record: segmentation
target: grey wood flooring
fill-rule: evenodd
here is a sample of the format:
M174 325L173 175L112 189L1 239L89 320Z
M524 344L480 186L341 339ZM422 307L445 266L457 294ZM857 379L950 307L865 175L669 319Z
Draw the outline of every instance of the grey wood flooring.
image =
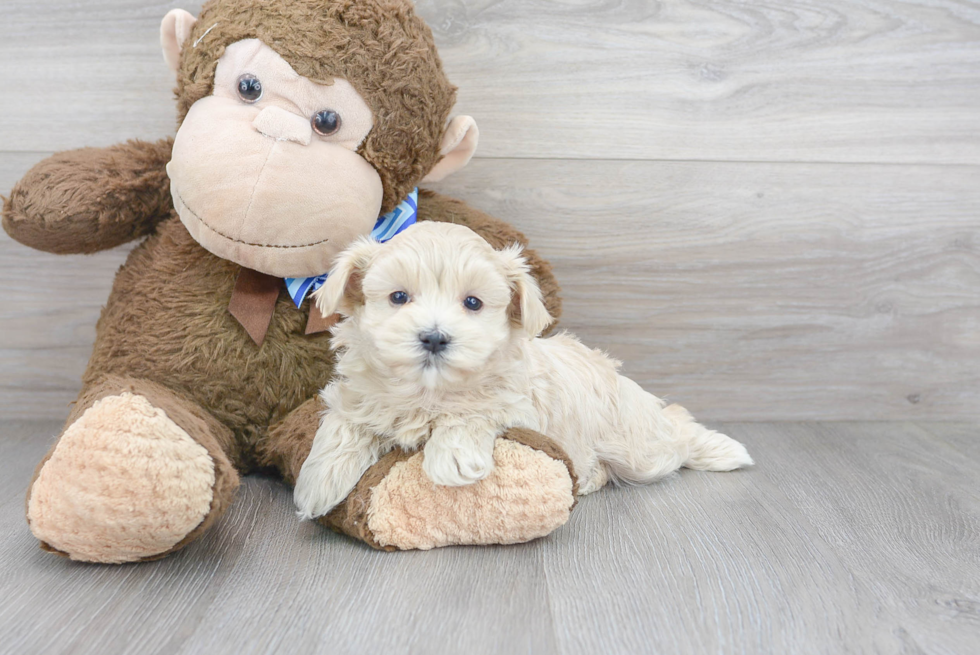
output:
M418 12L431 26L449 77L460 88L458 112L475 115L481 127L481 156L518 158L980 164L980 69L975 65L980 43L980 8L971 0L836 0L748 3L737 0L703 0L587 2L579 0L418 0ZM163 136L173 131L172 78L159 55L159 20L172 6L198 13L200 0L4 0L0 62L6 89L0 96L2 150L42 152L89 145L108 145L123 138Z
M57 257L27 250L0 233L0 654L203 653L564 653L980 653L980 184L980 4L969 0L828 0L819 2L502 0L418 0L418 10L431 25L449 76L460 88L458 112L473 114L481 128L481 151L468 169L437 187L518 226L554 265L566 297L564 326L625 361L624 371L657 394L682 402L702 418L771 422L719 424L749 446L759 465L735 474L683 473L651 487L604 490L583 500L567 525L546 539L518 546L385 554L294 519L288 490L275 479L248 478L228 514L200 542L161 562L113 567L75 564L39 551L23 520L24 487L78 390L99 310L129 246L89 257ZM53 151L168 135L174 130L173 83L156 46L159 20L174 5L196 12L201 3L170 0L1 0L0 5L0 195L37 161ZM973 422L801 423L803 419L947 419Z
M293 518L288 490L275 479L247 478L234 505L205 538L162 562L105 567L73 563L39 551L23 520L23 493L34 465L59 427L55 422L4 422L0 431L0 653L207 653L542 653L918 653L971 655L980 647L980 425L963 423L729 423L716 425L747 444L759 463L752 469L725 475L687 471L647 488L608 488L582 500L568 524L547 538L524 545L383 554Z
M746 163L583 162L478 160L439 189L516 224L554 267L566 297L561 325L624 362L624 372L653 392L679 401L701 418L736 420L907 419L980 415L980 184L980 168L948 167L940 178L928 167L794 165ZM94 337L94 327L116 271L131 247L89 256L54 256L28 249L0 234L0 417L46 417L75 398ZM18 162L0 153L0 194L4 188L4 161ZM636 188L655 183L655 199Z
M681 401L699 416L719 420L980 420L980 4L974 0L820 0L761 3L736 0L418 0L418 11L430 23L448 75L460 88L457 113L473 114L481 128L480 150L470 167L437 187L521 228L555 268L566 299L564 326L625 362L625 372L655 392ZM0 195L37 161L56 150L166 136L174 131L173 80L158 50L158 21L174 5L198 12L198 0L0 0ZM100 309L128 247L89 257L55 257L29 250L0 235L0 418L50 418L76 397Z

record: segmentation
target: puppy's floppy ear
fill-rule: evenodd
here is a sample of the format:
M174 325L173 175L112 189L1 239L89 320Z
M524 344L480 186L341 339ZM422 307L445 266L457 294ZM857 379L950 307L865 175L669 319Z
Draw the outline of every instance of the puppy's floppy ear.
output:
M311 295L323 316L329 316L338 312L349 317L356 306L363 304L364 300L361 285L364 274L371 263L381 244L369 237L361 237L355 241L344 251L338 255L324 285Z
M512 323L521 326L532 339L537 336L553 321L544 304L543 297L537 282L530 272L530 267L521 253L523 249L519 244L515 244L499 252L507 278L512 290L512 301L508 311Z

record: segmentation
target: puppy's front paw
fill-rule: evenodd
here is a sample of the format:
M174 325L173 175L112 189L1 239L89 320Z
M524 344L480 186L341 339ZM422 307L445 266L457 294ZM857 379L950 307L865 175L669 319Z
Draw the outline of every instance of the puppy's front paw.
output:
M328 413L323 416L320 427L315 435L310 453L300 470L294 490L294 501L298 509L298 516L305 521L327 514L350 494L362 476L379 459L377 442L355 425L346 422L336 414Z
M298 510L297 514L301 520L311 520L329 513L346 498L364 473L376 461L369 454L354 451L342 455L330 454L317 454L308 458L302 467L294 489L294 501Z
M422 466L425 473L436 485L447 486L465 486L476 482L486 477L494 468L493 451L485 452L475 444L448 444L435 440L430 440L425 446Z
M308 466L304 465L298 478L294 490L294 502L298 510L297 514L301 520L310 520L329 513L337 505L343 501L352 486L349 479L341 481L337 479L336 467L329 464L323 466Z

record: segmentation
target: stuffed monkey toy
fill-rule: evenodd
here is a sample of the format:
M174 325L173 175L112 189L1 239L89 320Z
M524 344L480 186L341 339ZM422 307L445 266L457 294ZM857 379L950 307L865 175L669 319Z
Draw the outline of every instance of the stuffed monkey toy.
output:
M180 9L169 12L160 27L164 58L176 74L178 129L174 138L63 152L38 163L14 188L3 209L3 228L18 242L51 253L91 253L142 238L119 272L98 323L94 350L83 377L83 387L56 442L37 467L26 498L28 525L44 549L78 560L115 563L157 559L183 547L209 529L233 501L241 476L261 469L275 470L291 485L308 453L324 407L317 394L331 379L334 361L328 331L336 317L322 317L308 299L337 253L359 235L400 228L414 220L450 221L471 227L497 249L526 239L515 229L458 201L416 188L419 183L439 180L466 165L476 148L478 131L471 117L449 118L457 90L447 81L430 32L407 0L210 0L197 18ZM319 522L383 549L521 542L547 534L568 520L577 482L567 456L545 435L513 429L497 442L495 471L481 482L461 487L438 487L421 471L421 453L393 451L368 471L344 503ZM560 315L558 288L548 264L530 250L525 250L552 316Z

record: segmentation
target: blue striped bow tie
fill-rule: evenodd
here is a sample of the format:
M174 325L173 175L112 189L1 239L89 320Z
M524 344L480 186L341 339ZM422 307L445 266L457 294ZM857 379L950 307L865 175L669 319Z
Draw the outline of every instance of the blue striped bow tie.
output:
M379 218L371 233L371 237L380 242L386 242L415 223L417 219L417 208L418 188L415 188L403 202L398 205L395 209ZM308 294L320 288L328 278L326 273L315 277L295 278L285 278L286 289L298 309Z

